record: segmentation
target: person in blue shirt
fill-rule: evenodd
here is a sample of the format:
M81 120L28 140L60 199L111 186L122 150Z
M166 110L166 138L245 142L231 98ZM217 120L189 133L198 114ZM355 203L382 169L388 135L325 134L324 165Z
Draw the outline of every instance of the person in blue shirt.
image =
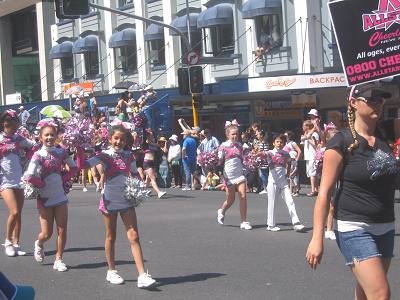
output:
M186 185L182 190L191 190L193 185L192 186L193 180L193 176L196 169L197 144L195 139L191 135L191 130L185 129L182 134L184 139L182 149L182 161L185 175L185 179Z

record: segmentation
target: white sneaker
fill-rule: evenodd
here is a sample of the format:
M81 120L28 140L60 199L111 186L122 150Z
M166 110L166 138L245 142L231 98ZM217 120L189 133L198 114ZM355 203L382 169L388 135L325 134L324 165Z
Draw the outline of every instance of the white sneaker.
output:
M14 244L13 247L15 251L18 256L25 256L26 254L26 252L24 251L22 251L21 246L20 248L19 244Z
M224 224L224 215L222 213L222 209L218 209L217 214L217 222L222 225Z
M296 232L300 232L304 231L305 227L305 226L299 223L299 224L294 225L293 228Z
M249 222L242 222L240 225L240 229L251 230L252 228L252 227Z
M325 239L336 240L336 237L334 232L332 231L325 231Z
M83 192L88 192L88 189L84 187L83 190Z
M44 253L43 248L41 248L38 244L38 240L36 240L34 244L34 257L37 262L43 262L45 256Z
M7 239L6 239L4 244L5 250L5 254L10 257L14 257L16 254L16 252L13 246L12 242Z
M182 188L182 191L189 191L192 189L189 187L186 187Z
M160 199L167 193L164 191L160 191L158 194L158 198Z
M60 259L54 262L53 269L58 271L60 272L64 272L68 270L68 269L65 263Z
M119 275L117 270L108 270L107 273L106 280L112 284L116 284L116 285L124 283L124 279Z
M151 275L147 273L142 273L138 278L137 284L138 288L148 288L154 285L156 282L152 277L151 279Z
M259 191L259 195L267 194L267 191L265 189L260 192Z
M280 231L280 228L277 226L267 226L267 230L270 231L275 232Z

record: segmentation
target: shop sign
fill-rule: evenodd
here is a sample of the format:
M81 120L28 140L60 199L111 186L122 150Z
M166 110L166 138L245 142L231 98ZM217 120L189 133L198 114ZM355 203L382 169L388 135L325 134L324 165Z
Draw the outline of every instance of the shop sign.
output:
M83 82L81 83L69 83L64 85L64 93L67 94L72 94L79 95L81 92L86 93L93 93L94 85L94 83L92 82Z
M348 86L394 76L400 74L400 0L337 0L328 4L333 25L340 52L343 68L345 71Z
M336 87L346 87L346 81L345 77L343 73L329 73L327 74L305 75L286 76L274 77L265 77L253 78L249 79L248 83L249 87L249 92L273 91L290 90L300 90L321 88Z
M301 119L304 117L303 116L300 110L268 110L270 111L265 111L260 114L257 114L258 117L261 117L269 119Z

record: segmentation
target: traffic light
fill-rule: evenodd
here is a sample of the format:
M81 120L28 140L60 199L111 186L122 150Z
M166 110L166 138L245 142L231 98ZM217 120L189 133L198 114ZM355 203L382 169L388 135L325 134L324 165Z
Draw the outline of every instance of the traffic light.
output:
M80 17L80 16L89 14L90 10L89 7L89 0L55 0L57 18L62 19L75 19Z
M203 107L202 94L193 94L192 97L192 102L195 108L198 109L202 109Z
M203 70L202 66L193 66L189 67L189 79L190 85L189 83L191 93L202 93L203 91Z
M179 94L182 95L190 95L189 82L189 72L188 68L178 68L178 80Z

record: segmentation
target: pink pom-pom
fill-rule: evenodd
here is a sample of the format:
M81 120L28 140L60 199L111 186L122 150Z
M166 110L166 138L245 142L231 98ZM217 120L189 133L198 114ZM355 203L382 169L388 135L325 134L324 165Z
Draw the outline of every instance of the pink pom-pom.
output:
M70 147L74 147L79 146L84 148L87 147L91 147L93 143L95 132L95 130L90 120L88 119L79 119L75 117L69 120L66 125L63 139L65 144Z
M243 165L248 169L253 171L262 166L264 166L268 164L268 153L263 151L259 152L255 153L253 152L249 152L243 156Z
M208 169L212 169L218 166L219 162L218 154L217 151L212 151L210 152L202 152L199 154L198 161L201 167Z
M142 114L136 114L131 120L132 123L134 124L135 128L145 128L147 124L147 118Z

